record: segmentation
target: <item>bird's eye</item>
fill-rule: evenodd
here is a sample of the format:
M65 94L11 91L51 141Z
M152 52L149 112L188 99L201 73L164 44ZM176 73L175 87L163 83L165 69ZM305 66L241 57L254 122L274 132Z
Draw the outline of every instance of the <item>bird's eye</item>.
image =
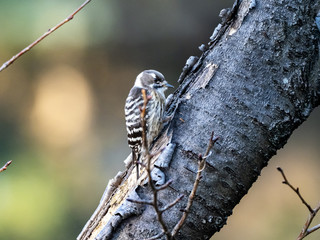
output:
M158 84L162 81L158 78L156 78L155 81L156 84Z

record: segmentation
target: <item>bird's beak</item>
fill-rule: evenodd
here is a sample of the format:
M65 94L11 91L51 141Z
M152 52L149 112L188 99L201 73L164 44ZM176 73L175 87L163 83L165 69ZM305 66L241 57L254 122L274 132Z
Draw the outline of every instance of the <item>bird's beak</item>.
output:
M174 86L170 84L167 83L167 81L164 85L167 87L175 88L174 87Z

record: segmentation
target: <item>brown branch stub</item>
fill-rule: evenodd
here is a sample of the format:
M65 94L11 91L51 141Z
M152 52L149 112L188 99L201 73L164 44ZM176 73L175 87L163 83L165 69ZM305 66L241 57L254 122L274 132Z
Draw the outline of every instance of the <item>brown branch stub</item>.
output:
M295 188L288 180L283 170L279 167L276 169L281 173L284 180L282 183L285 184L291 188L298 196L304 205L308 208L309 212L309 214L308 218L303 227L298 237L297 236L297 240L300 240L304 238L311 233L319 229L320 229L320 224L317 225L313 227L309 228L314 218L320 209L320 202L317 207L313 209L312 208L304 199L300 193L299 188Z
M11 160L7 162L4 166L0 168L0 172L2 172L6 170L8 166L12 163L12 160Z
M87 0L78 8L70 15L64 20L52 28L51 28L41 36L32 43L15 55L1 66L0 68L0 72L2 71L15 62L17 59L30 50L45 38L62 26L66 23L73 19L75 15L87 5L92 0Z

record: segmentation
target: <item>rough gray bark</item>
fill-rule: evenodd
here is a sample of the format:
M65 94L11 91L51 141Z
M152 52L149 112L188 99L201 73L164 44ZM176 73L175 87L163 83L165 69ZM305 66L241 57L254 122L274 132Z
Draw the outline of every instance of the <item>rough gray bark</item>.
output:
M320 65L319 56L320 32L315 23L315 18L320 8L320 1L304 0L280 0L258 1L254 7L254 1L247 0L236 6L222 18L224 22L204 53L190 72L186 76L171 99L168 112L172 112L177 107L175 114L168 131L162 134L176 145L169 168L163 169L166 179L173 179L171 186L160 193L160 202L164 205L172 201L181 194L188 196L192 188L197 169L197 155L205 151L211 131L220 136L219 145L215 145L213 153L208 159L190 214L176 239L209 239L213 234L221 229L234 208L256 180L262 169L279 148L283 147L293 131L305 120L320 101ZM124 213L117 216L124 218L108 230L112 232L107 239L142 239L158 234L161 230L152 206L132 206L136 216L124 217ZM163 215L170 230L172 229L182 214L180 210L186 205L187 196ZM100 218L95 226L86 232L87 236L78 239L93 239L98 235L97 239L106 239L105 234L91 232L98 226L110 224ZM150 199L151 195L147 186L134 187L134 194L143 199ZM96 210L102 216L108 213L115 194L107 202L105 211ZM128 183L121 181L120 186Z

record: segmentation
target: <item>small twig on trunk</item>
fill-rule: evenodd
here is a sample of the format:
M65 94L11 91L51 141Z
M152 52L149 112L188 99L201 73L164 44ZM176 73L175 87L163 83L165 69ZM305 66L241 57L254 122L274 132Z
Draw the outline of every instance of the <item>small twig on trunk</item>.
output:
M12 163L12 160L11 160L7 162L4 166L0 168L0 172L2 172L6 170L8 166Z
M157 215L158 221L162 227L162 231L158 234L148 239L149 240L158 239L165 235L167 240L172 240L178 232L184 223L186 219L192 205L199 183L201 179L201 174L205 167L207 157L211 155L210 151L214 144L218 139L220 137L214 137L214 132L212 132L207 149L203 158L201 154L199 155L198 168L197 175L194 183L193 188L189 196L186 208L184 209L182 217L171 232L169 231L167 226L163 218L162 214L166 211L171 208L179 202L179 201L185 196L181 195L172 202L161 208L159 207L158 202L158 192L165 189L171 185L172 181L171 179L166 183L160 186L156 186L153 181L151 173L151 158L154 156L150 153L147 138L146 116L146 112L148 101L152 98L149 96L147 96L146 90L142 88L141 92L144 100L143 105L140 109L140 113L142 132L142 142L146 164L138 163L146 168L148 179L148 183L150 187L153 194L152 200L139 200L127 199L128 201L140 204L152 205Z
M174 228L171 233L173 239L175 235L176 235L183 225L187 217L193 202L201 177L202 171L204 170L206 162L206 158L210 155L210 151L214 144L218 139L220 137L214 137L214 132L212 132L207 149L203 158L201 154L199 155L198 168L196 179L192 190L189 196L186 208L184 209L183 214L181 218Z
M157 191L163 190L164 189L168 187L168 186L174 181L170 180L169 181L160 186L156 187Z
M185 195L180 195L176 200L160 209L161 213L162 212L166 211L172 207L176 204L179 202L177 201L180 201L184 196Z
M140 204L149 205L153 205L153 201L147 200L139 200L127 198L126 200L130 202Z
M91 0L87 0L77 9L69 16L64 20L52 28L50 29L36 40L28 46L22 50L21 51L6 62L0 67L0 72L7 68L9 66L16 60L31 49L35 46L45 38L63 25L73 19L75 15L87 5Z
M151 174L151 155L149 151L149 148L147 139L146 114L147 105L150 98L147 94L145 89L142 89L142 95L144 100L143 107L139 110L141 110L141 125L143 130L142 132L142 136L143 146L147 163L147 169L146 167L148 178L148 182L151 189L153 193L153 206L157 215L158 220L162 228L163 232L163 233L166 237L167 240L171 239L171 235L163 219L162 213L163 213L160 209L158 205L158 190L156 186L154 185ZM162 234L161 232L160 235Z
M162 232L152 237L145 239L143 240L156 240L161 238L164 234L164 232Z
M313 209L312 208L304 199L300 193L299 188L297 188L293 187L291 183L288 180L283 170L279 167L276 169L281 173L284 180L282 183L285 184L291 188L298 196L302 202L307 208L309 211L309 215L307 220L304 225L302 230L297 238L297 240L300 240L304 238L311 233L319 229L320 229L320 224L317 225L311 228L309 228L314 218L320 209L320 202L317 207Z

